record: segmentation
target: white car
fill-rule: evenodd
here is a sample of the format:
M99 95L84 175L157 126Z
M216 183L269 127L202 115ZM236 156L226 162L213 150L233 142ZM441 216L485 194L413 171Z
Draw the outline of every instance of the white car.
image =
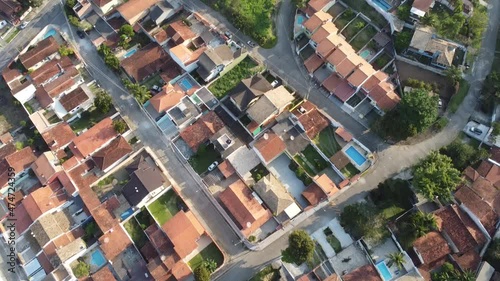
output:
M438 108L442 108L443 104L443 103L442 99L439 99L438 102Z
M8 23L4 20L1 20L0 23L0 29L4 28L7 24Z
M208 168L208 170L209 172L214 170L218 165L219 163L216 161L214 161Z
M271 84L271 85L273 88L277 86L278 86L279 82L278 80L274 80Z
M29 23L30 22L25 21L23 22L22 23L19 27L21 29L22 29L26 28Z

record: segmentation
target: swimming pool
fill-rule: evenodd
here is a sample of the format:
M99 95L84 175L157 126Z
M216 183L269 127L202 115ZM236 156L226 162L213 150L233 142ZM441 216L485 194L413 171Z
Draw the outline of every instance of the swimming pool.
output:
M373 0L374 3L385 11L391 10L392 6L383 0Z
M126 54L122 57L127 58L131 56L136 52L137 52L137 49L135 48L131 50L126 53Z
M360 54L360 56L364 59L368 58L370 56L371 52L370 50L367 49L363 50Z
M182 78L180 82L179 83L179 84L184 91L187 91L193 87L193 85L189 79L185 77L183 78Z
M129 209L125 211L125 212L120 215L121 219L124 220L129 217L129 216L133 214L134 210L133 212L132 208L129 208Z
M99 268L105 264L106 264L106 260L103 254L100 249L96 249L91 255L90 260L91 265L93 265L97 268Z
M366 159L357 149L352 146L351 146L344 152L359 166L363 165L366 161Z
M388 281L392 279L392 275L389 270L385 262L386 261L380 261L376 266L378 270L382 276L384 281Z
M50 29L50 30L46 32L43 38L44 39L45 39L56 34L56 31L54 29Z
M306 20L305 16L301 15L303 14L298 14L296 18L296 24L298 25L302 25L302 23Z

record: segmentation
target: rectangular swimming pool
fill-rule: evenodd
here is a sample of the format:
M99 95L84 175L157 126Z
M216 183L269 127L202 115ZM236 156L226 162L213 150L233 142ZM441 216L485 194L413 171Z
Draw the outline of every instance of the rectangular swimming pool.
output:
M385 1L383 0L373 0L374 3L385 11L387 11L391 9L393 7Z
M366 159L354 146L350 146L345 152L351 159L355 161L355 163L359 166L363 165L366 161Z
M103 254L100 249L96 249L91 255L90 259L90 263L96 267L97 268L99 268L105 264L106 264L106 260Z
M179 84L184 91L186 91L190 90L193 86L193 85L189 79L187 78L182 78L180 82L179 83Z
M133 49L127 52L127 53L122 57L127 58L131 56L136 52L137 52L137 48Z
M378 270L382 276L384 281L388 281L392 279L392 275L389 270L385 262L386 261L380 261L376 266Z

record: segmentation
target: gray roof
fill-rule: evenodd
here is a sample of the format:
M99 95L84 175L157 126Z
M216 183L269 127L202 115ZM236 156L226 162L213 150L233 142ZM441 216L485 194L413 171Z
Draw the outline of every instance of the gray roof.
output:
M205 87L203 87L194 93L198 96L205 105L211 109L218 104L218 99L214 96L212 92L211 92Z
M49 213L39 218L31 227L31 231L40 246L41 247L45 246L48 242L60 235L64 233L59 224L57 220L55 215Z
M289 114L284 113L279 115L276 119L277 119L278 123L271 128L273 132L280 136L285 143L288 151L291 155L295 155L303 150L309 145L309 141L306 137L302 135L305 131L298 125L294 125L292 121L288 118L284 118L280 120L278 120L280 116L290 115L290 112L285 112Z
M84 19L88 22L94 27L96 31L102 35L105 38L114 33L115 33L114 29L103 19L96 13L93 11Z
M210 141L214 144L217 149L221 154L222 158L225 158L231 154L235 151L240 147L244 145L242 141L237 138L230 129L226 126L225 125L222 129L217 132L211 137L210 136ZM230 146L225 149L224 148L219 142L218 139L226 134L228 138L231 139L232 143Z
M293 199L287 192L285 188L279 180L270 173L255 184L253 188L272 211L276 215L280 214L288 207L294 203Z
M82 238L78 238L65 246L61 248L56 250L56 252L62 262L66 261L81 251L85 249L86 249L86 244L83 240Z
M247 109L247 113L250 118L257 123L260 124L264 123L268 117L275 113L277 109L267 96L262 96L258 101L249 108Z
M260 74L258 74L250 78L242 80L235 88L230 91L229 95L233 99L240 109L244 111L248 106L252 100L259 96L264 95L265 93L273 88L269 82Z
M150 19L156 22L159 19L165 14L172 13L173 11L173 6L167 1L162 1L160 2L151 8L149 15Z
M210 73L211 70L220 65L225 65L232 61L234 57L231 49L226 45L224 44L212 49L207 49L200 57L198 63L199 69L198 67L198 72L202 78L206 79Z

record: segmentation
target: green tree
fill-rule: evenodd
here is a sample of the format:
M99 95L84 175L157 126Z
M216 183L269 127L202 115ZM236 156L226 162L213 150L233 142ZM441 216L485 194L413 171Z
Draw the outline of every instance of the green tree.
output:
M74 54L74 50L68 46L66 45L61 45L58 50L59 54L62 56L67 56L72 55Z
M411 6L407 4L403 4L405 5L400 5L397 10L397 15L401 20L405 21L409 19L411 14L410 12L411 10Z
M459 82L462 78L462 73L461 69L455 66L449 66L444 72L447 78L454 83L455 83Z
M214 260L209 258L202 261L201 267L205 267L209 272L209 273L213 273L217 268L217 262Z
M43 0L29 0L30 6L35 7L39 7L43 4Z
M203 266L200 266L194 270L194 276L196 281L210 281L210 273L207 268Z
M395 36L394 46L397 52L400 53L407 49L411 41L413 34L411 31L404 30L400 32Z
M387 256L389 260L389 262L388 266L391 267L394 265L398 268L403 270L403 266L405 262L405 259L403 253L399 252L395 252L397 253L392 253Z
M413 89L410 93L406 93L402 98L398 108L399 115L400 119L396 121L402 128L406 130L409 136L422 132L431 126L436 120L438 116L438 109L437 105L439 99L437 95L431 95L426 91L422 89Z
M387 229L385 227L382 215L377 212L375 206L367 203L357 203L346 206L340 217L340 224L357 239L364 237L375 241L379 241L386 237L388 233Z
M440 153L445 155L452 159L452 162L455 168L460 171L464 170L467 167L475 164L481 160L486 158L490 155L487 150L483 148L478 149L467 143L465 143L459 140L456 140L448 145L440 149Z
M493 130L492 128L492 133L490 133L494 136L496 136L500 135L500 122L493 122L492 124Z
M415 188L427 198L432 201L437 195L442 202L448 202L452 198L451 193L461 181L460 172L455 168L453 166L452 160L447 156L434 151L431 154L415 167L414 172L413 184Z
M75 277L80 278L86 277L89 276L90 272L90 265L89 265L82 261L78 261L77 265L72 269L75 276Z
M135 33L132 26L128 24L124 24L124 25L120 27L119 35L124 35L130 38L131 36L132 38L135 34Z
M109 112L109 111L113 105L111 96L104 91L99 91L96 95L94 102L94 104L99 111L103 113Z
M143 104L151 98L151 94L149 90L146 86L138 84L139 83L131 83L129 80L125 79L123 80L125 86L129 91L139 102L139 103Z
M66 4L69 8L73 8L75 6L76 2L76 0L66 0Z
M315 245L308 233L303 230L294 230L290 235L288 239L289 244L287 248L282 252L283 258L282 256L283 261L290 263L294 263L299 265L307 261L312 259L313 252L315 247Z
M15 142L14 145L17 151L18 151L24 148L25 146L23 142L17 141L19 142Z
M301 9L306 7L308 0L292 0L293 5L294 4L297 9Z
M114 120L112 123L113 127L116 132L120 134L124 133L127 129L127 124L122 120Z
M498 271L500 271L500 238L495 238L491 243L485 254L485 255L484 259Z

